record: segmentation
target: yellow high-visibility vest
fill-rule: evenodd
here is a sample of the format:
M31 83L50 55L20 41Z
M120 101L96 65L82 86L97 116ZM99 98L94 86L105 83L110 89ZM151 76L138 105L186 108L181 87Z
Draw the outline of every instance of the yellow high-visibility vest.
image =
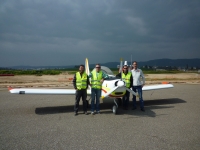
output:
M87 74L85 72L82 74L82 78L79 71L78 73L77 71L76 76L76 86L78 90L82 89L86 89L87 87Z
M127 89L128 88L130 88L131 84L130 86L131 73L129 72L125 75L126 74L122 73L122 80L125 81Z
M101 70L98 74L98 78L97 76L97 72L95 70L91 72L92 76L91 80L92 88L99 89L103 88L102 87L102 83L100 82L103 78L103 74Z

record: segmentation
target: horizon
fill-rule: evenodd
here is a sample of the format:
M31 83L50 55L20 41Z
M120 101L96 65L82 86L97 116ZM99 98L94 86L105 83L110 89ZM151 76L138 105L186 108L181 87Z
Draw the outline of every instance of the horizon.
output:
M6 66L0 66L0 68L5 68L20 67L63 67L76 66L81 65L79 64L70 64L66 65L44 65L46 66L42 65L35 66L27 65L22 65ZM183 59L185 58L176 59L162 58L160 59L156 59L144 61L136 61L139 63L146 63L150 61L163 60L169 60L167 59L172 60L197 60L195 59L199 60L198 59L200 60L200 58L189 58L189 59L187 58ZM115 63L119 63L117 61L111 61L109 62L104 62L99 64ZM88 58L89 65L95 65L96 63L90 63L90 62ZM131 62L132 61L124 60L123 60L123 62L126 61L128 62L128 66ZM81 64L86 64L84 63L86 62L82 63ZM132 62L135 61L134 59ZM119 62L120 65L120 60ZM100 62L96 62L98 63Z

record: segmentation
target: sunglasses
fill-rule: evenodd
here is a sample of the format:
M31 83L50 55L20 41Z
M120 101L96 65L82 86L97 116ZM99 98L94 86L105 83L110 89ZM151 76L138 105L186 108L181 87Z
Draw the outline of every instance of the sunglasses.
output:
M98 68L102 68L100 67L95 67Z
M129 69L127 68L122 68L125 69Z

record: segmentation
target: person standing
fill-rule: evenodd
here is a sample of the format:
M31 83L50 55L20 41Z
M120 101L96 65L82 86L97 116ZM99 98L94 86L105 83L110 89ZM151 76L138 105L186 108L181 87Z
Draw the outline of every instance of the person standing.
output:
M116 77L122 78L122 79L125 83L127 88L128 88L130 89L133 83L133 78L131 72L128 72L128 67L129 66L125 65L123 67L123 72L116 75ZM123 109L128 110L128 106L129 102L130 92L128 91L127 90L125 94L122 98L123 102Z
M85 115L89 114L87 112L87 108L86 104L87 90L89 83L90 85L88 76L85 72L85 68L84 65L80 65L79 67L79 71L74 75L73 82L74 89L76 90L75 101L74 109L75 115L76 116L78 115L79 105L80 99L82 96L83 106L83 110Z
M91 103L91 114L94 115L94 111L96 108L96 113L99 114L100 114L100 112L99 101L101 96L102 84L104 80L104 79L108 78L108 75L101 71L101 67L100 64L96 64L95 68L97 68L91 72L89 76L90 79L91 77L91 94L92 98ZM95 97L96 99L96 104L95 101Z
M133 84L132 89L135 93L137 89L137 91L139 96L140 106L141 111L145 111L144 107L144 103L142 95L142 89L145 84L145 78L143 73L142 70L137 68L137 63L135 60L133 63L133 69L131 71L133 79ZM136 106L136 97L137 96L133 95L133 109L134 111L137 107ZM141 80L142 78L142 82Z

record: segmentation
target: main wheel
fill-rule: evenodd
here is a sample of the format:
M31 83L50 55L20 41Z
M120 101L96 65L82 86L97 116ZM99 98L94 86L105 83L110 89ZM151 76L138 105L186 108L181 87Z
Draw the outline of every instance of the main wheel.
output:
M117 106L115 105L114 104L112 110L115 115L117 114Z

